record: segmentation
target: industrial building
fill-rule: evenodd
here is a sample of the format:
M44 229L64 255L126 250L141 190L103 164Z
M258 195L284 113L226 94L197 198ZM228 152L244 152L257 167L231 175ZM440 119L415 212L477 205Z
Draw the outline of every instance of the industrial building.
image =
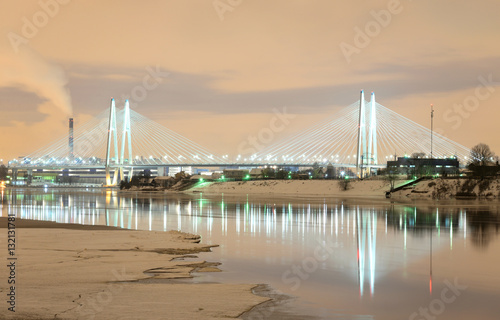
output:
M438 158L417 158L399 157L394 161L387 161L387 169L390 171L401 174L406 174L416 176L437 175L435 174L446 175L454 175L459 173L459 163L458 159L454 158L436 159Z

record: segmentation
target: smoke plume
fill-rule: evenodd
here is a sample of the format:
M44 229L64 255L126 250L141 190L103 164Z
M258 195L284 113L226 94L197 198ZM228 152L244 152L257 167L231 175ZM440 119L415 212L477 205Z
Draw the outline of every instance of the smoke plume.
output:
M66 87L67 81L64 70L58 66L46 61L42 56L27 47L25 47L16 54L11 50L6 50L0 54L0 64L2 67L0 71L0 87L10 87L17 88L21 90L34 93L43 99L47 100L62 111L65 115L72 115L72 110L71 99L68 91Z

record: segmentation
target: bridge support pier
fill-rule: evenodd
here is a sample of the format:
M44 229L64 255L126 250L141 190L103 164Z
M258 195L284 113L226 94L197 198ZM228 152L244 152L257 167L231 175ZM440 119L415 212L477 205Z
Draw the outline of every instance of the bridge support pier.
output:
M123 169L119 168L115 168L111 169L110 167L106 167L105 172L106 170L106 185L109 186L116 186L118 183L118 176L122 177L122 174L119 173L122 171L119 171ZM113 178L111 178L111 172L113 172Z

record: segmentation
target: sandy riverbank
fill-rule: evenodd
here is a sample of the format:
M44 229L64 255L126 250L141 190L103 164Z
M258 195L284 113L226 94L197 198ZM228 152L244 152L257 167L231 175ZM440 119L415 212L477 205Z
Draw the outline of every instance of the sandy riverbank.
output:
M342 190L339 186L339 180L259 180L255 181L210 182L195 185L194 187L183 192L190 193L202 192L209 194L241 194L270 195L270 194L279 195L305 196L310 197L319 196L323 197L327 196L332 197L376 197L385 198L385 192L390 189L388 182L383 180L352 180L349 184L348 190Z
M453 178L451 179L441 178L430 180L424 180L414 185L399 191L392 194L392 198L403 198L428 200L433 199L451 199L455 198L484 199L500 199L500 179L485 179Z
M72 228L54 228L56 224L45 222L16 220L16 313L9 312L7 302L2 303L0 318L5 319L215 319L237 318L244 312L269 299L251 294L253 284L199 284L172 280L192 277L191 272L218 272L217 264L201 261L187 261L182 258L211 249L200 243L200 237L175 231L163 232L135 231L73 225ZM1 293L6 298L9 268L3 267L0 272L2 282ZM5 247L2 251L2 261L7 263L7 243L2 241ZM0 218L1 233L7 234L5 218Z
M350 180L347 191L339 188L339 180L267 180L245 181L212 182L198 183L183 193L222 194L233 195L262 195L304 197L312 200L316 197L357 198L385 198L386 192L390 190L390 183L383 179L366 179L362 180ZM448 179L438 178L430 180L425 180L410 185L399 191L392 193L391 198L397 198L424 199L428 200L437 199L447 199L454 198L463 194L472 195L479 198L500 199L500 179L487 179L483 180L462 178ZM412 181L400 179L395 182L395 188Z

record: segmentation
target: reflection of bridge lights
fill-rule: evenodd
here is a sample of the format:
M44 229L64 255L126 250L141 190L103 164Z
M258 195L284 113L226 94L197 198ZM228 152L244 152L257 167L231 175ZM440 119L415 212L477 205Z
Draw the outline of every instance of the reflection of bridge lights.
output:
M376 243L377 221L377 215L374 213L360 213L358 210L357 215L357 240L358 248L357 252L358 260L358 271L360 290L360 296L363 296L366 254L368 257L368 264L370 279L369 278L371 296L374 294L375 268L376 264ZM369 252L365 252L367 248Z
M202 198L201 193L196 200L176 203L172 201L156 200L150 203L150 207L141 209L141 203L133 204L132 199L125 204L123 199L118 211L110 207L105 217L103 198L100 195L94 206L89 205L79 209L78 198L70 199L66 197L58 209L52 204L59 198L50 198L44 199L42 206L34 204L11 208L23 217L62 222L76 222L87 224L103 224L109 220L108 224L131 228L135 224L135 229L146 229L163 230L174 229L178 226L192 228L189 232L194 230L196 234L203 232L212 233L222 232L230 237L237 237L241 233L245 237L273 236L277 239L287 239L293 232L299 232L306 239L312 234L325 234L334 237L350 231L354 244L359 236L359 245L356 252L352 251L352 262L356 263L356 257L363 260L364 269L357 270L364 279L364 284L359 283L361 291L374 293L376 244L377 216L372 216L371 211L359 211L359 220L354 210L343 205L323 206L313 206L272 203L266 205L254 204L250 205L248 201L235 204L222 201L222 203ZM442 231L450 232L444 239L456 237L459 233L464 239L467 231L466 211L460 211L460 215L446 219L442 212L443 222L448 221ZM417 211L413 208L407 214L394 216L391 221L402 224L402 218L408 219L407 230L414 230ZM121 199L112 191L107 194L111 206ZM439 224L438 216L434 210L432 225ZM453 222L458 219L458 228L453 231ZM387 234L387 213L385 213L385 230ZM179 206L179 211L175 212L175 204ZM379 215L380 219L384 219L384 215ZM402 233L397 239L402 240ZM384 230L380 225L380 233ZM218 213L223 215L218 218ZM220 212L217 204L220 204ZM250 228L253 233L249 233Z

